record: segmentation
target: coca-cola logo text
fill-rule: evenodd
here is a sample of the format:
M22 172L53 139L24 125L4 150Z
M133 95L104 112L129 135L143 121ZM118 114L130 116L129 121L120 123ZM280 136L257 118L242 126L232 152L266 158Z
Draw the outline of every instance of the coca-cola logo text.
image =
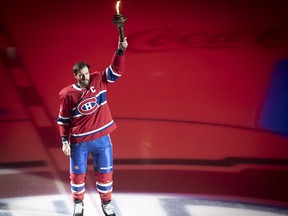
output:
M184 34L179 34L174 28L159 28L146 30L129 35L129 40L132 46L128 49L131 51L152 52L163 51L188 48L193 49L201 48L204 49L213 49L234 48L254 45L255 46L265 48L271 48L288 47L288 26L279 26L260 31L226 31L216 32L194 31Z

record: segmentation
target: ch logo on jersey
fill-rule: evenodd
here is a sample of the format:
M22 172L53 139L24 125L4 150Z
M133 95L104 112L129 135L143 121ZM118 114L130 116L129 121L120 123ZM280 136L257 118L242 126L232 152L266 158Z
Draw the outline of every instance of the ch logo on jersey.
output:
M88 115L91 114L98 109L99 105L98 106L96 97L91 97L93 98L89 98L84 100L80 103L79 104L77 108L80 113L84 115Z

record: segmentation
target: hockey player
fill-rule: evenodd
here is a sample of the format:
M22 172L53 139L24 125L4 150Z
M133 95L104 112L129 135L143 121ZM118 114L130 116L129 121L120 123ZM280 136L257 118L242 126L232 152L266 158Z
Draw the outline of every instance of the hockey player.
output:
M108 84L113 83L120 78L124 71L125 63L124 53L128 45L126 38L123 42L118 41L118 48L112 59L111 65L104 71L90 73L90 66L84 62L78 62L73 67L74 75L76 79L76 83L68 86L62 89L59 94L60 100L60 109L57 122L60 130L60 135L62 139L62 150L66 156L70 156L70 183L74 205L74 216L82 216L84 209L83 201L84 197L88 155L91 154L93 162L96 181L96 187L99 193L101 201L101 206L103 211L106 216L115 216L114 210L110 203L111 199L113 181L112 180L113 167L112 154L112 145L109 135L116 127L115 123L112 118L106 98L107 88Z

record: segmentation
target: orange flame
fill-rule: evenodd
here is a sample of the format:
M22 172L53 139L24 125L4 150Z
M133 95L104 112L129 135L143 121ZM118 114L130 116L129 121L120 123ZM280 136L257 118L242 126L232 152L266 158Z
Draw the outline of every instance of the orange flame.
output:
M118 16L120 14L120 10L119 9L121 1L117 1L116 5L116 9Z

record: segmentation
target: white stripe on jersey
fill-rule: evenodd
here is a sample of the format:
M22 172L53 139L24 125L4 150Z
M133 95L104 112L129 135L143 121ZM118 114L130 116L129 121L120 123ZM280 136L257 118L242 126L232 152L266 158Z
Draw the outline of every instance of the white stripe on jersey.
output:
M77 137L84 136L95 133L107 127L108 127L114 123L113 119L112 121L111 121L107 124L95 130L80 134L71 134L71 136Z

